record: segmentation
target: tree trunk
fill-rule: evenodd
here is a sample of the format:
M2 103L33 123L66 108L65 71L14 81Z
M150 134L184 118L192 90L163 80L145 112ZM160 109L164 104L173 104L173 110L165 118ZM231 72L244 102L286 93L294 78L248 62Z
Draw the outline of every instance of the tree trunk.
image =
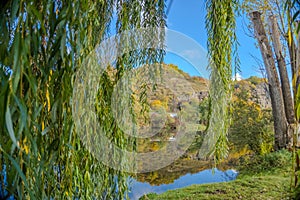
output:
M274 120L275 142L275 147L274 145L275 151L286 147L287 139L287 121L285 113L283 99L279 80L275 65L275 62L273 56L272 50L267 37L263 24L261 20L261 14L256 11L250 14L254 27L256 39L257 39L264 62L267 74L269 88L272 106L272 111Z
M281 83L281 86L284 104L285 112L288 124L287 144L290 148L293 144L293 137L294 129L296 121L295 117L294 104L292 96L291 91L288 75L286 65L286 63L283 56L282 47L280 39L280 34L276 18L276 17L272 15L269 17L270 27L270 33L272 40L277 62L277 66L278 66Z
M295 122L295 116L293 102L288 75L285 61L283 56L282 47L280 39L280 35L278 26L275 15L274 17L272 14L269 18L270 24L270 32L277 61L281 83L281 86L284 103L285 112L287 120L289 124L294 124Z

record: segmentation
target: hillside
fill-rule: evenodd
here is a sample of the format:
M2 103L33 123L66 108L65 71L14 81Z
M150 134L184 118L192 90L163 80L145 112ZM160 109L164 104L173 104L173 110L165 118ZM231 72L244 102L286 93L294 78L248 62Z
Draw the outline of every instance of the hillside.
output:
M163 64L159 66L155 65L150 67L145 66L138 68L122 78L117 84L116 95L122 98L130 97L134 99L135 104L135 108L134 112L136 113L138 128L143 129L147 126L151 126L155 128L170 124L171 129L176 129L176 122L179 114L186 117L189 116L192 124L199 124L205 126L207 125L208 104L209 88L209 80L201 77L191 76L180 69L175 65L171 64ZM233 89L233 101L243 98L243 101L245 101L253 103L262 109L270 109L271 107L270 97L268 91L267 85L264 79L256 77L250 77L250 78L234 82ZM123 85L131 88L129 96L125 96L127 91L119 87ZM109 73L115 73L110 68Z
M264 109L270 109L271 107L271 101L268 89L268 86L265 79L264 78L260 78L255 76L252 76L247 79L241 80L242 81L237 81L234 83L235 93L235 94L240 92L241 91L247 91L249 94L249 100L258 104Z
M152 110L153 108L162 106L167 112L177 112L180 106L187 103L189 104L193 103L198 104L207 98L209 94L209 80L198 76L191 76L187 73L183 71L173 64L161 64L163 65L149 67L145 66L138 68L125 77L125 81L131 81L126 83L131 86L133 93L136 99L140 99L144 91L148 102ZM234 92L234 96L241 92L248 93L249 101L259 104L261 108L266 109L271 108L271 103L267 85L265 79L254 76L238 81L233 82ZM111 79L115 70L109 67L107 71ZM123 77L120 81L124 82ZM136 103L139 104L138 100Z
M208 96L208 87L209 81L201 77L193 77L179 69L178 67L172 64L167 65L163 64L160 75L161 78L157 85L155 89L149 93L149 102L152 109L160 102L164 105L168 105L164 108L169 112L177 112L184 103L189 103L193 102L198 105L202 100Z
M147 110L142 104L137 101L135 103L135 113L137 113L138 134L145 139L139 139L138 151L143 152L155 151L165 146L165 142L175 140L178 136L178 130L184 129L184 133L194 132L198 132L198 134L202 134L208 124L208 115L209 103L208 99L209 93L209 81L201 77L193 77L179 69L178 67L172 64L163 64L157 71L154 83L152 79L147 78L149 72L146 67L138 68L135 74L132 78L133 82L132 87L135 96L134 99L140 99L142 92L146 87L145 95L149 106ZM270 114L271 103L268 91L267 85L264 79L256 77L250 77L250 78L234 82L233 89L233 121L230 138L233 139L232 143L238 147L243 148L245 144L248 140L259 139L261 134L258 126L266 126L264 130L267 134L271 134L272 130ZM201 135L196 144L191 146L191 151L196 151L201 143ZM247 132L240 129L244 125L248 125L253 128ZM254 143L250 148L258 151L261 147ZM142 109L146 109L144 115L140 114ZM241 134L248 134L243 136L241 141ZM243 124L238 123L242 120ZM190 156L195 158L195 155ZM269 137L268 135L263 137Z
M159 73L160 78L156 89L150 92L148 90L148 99L150 104L152 108L158 104L165 105L165 109L169 112L174 112L178 111L180 105L188 103L200 104L209 94L209 80L202 77L195 76L191 76L180 69L175 65L171 64L163 64L162 67L160 75ZM271 103L267 85L265 79L254 76L238 81L234 81L234 96L242 91L243 92L248 93L249 101L256 103L263 109L271 109Z

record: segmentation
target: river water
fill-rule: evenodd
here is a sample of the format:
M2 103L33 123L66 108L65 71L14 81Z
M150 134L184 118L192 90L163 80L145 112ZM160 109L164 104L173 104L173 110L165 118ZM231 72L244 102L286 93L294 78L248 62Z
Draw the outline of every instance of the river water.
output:
M171 181L171 183L153 184L148 183L150 182L144 181L139 181L133 178L131 178L131 190L129 194L130 199L133 200L137 200L145 194L151 193L155 193L159 194L169 190L172 190L180 188L189 186L195 184L199 184L219 182L223 182L230 181L236 179L237 175L238 175L237 171L236 171L232 169L224 171L222 171L217 169L211 170L213 169L208 169L193 174L189 173L186 174L179 177L178 179Z

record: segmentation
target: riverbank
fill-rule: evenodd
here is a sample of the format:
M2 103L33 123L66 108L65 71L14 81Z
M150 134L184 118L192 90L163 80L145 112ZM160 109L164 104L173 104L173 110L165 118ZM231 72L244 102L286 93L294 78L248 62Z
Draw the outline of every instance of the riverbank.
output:
M292 199L292 194L290 189L291 179L291 153L284 151L272 153L263 156L259 156L242 158L237 168L240 174L235 181L218 183L209 184L193 185L188 187L175 190L171 190L159 195L155 194L149 194L140 199L146 200L150 199L157 200L163 200L170 199L174 200L193 199L193 200L200 199L240 199L255 199L259 200L270 199Z

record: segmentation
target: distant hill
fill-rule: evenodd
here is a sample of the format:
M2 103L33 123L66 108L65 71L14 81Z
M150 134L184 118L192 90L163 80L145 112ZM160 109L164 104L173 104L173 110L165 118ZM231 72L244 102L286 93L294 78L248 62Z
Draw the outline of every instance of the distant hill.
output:
M116 97L125 99L131 96L135 101L134 111L136 115L136 121L139 131L150 135L154 132L158 130L160 134L156 134L155 140L162 136L166 139L171 139L176 135L164 133L176 132L176 129L180 123L180 119L185 118L184 122L189 121L187 127L194 127L193 130L204 130L207 124L209 87L209 80L202 77L191 76L180 69L176 65L170 64L162 64L162 65L140 67L134 70L119 81L115 87L119 87L132 88L128 91L121 88L116 94ZM238 98L236 94L247 93L248 100L257 104L263 109L271 109L271 104L270 97L265 79L253 76L247 79L233 82L233 86L234 98ZM122 114L119 118L122 118L122 123L126 124L126 129L133 129L132 121L129 115ZM115 73L114 68L108 68L107 73L111 74ZM141 101L148 102L145 106ZM127 96L125 92L130 92ZM123 109L127 109L126 105ZM124 83L118 84L123 81ZM119 113L125 113L123 111Z
M160 103L165 106L168 112L175 112L178 110L178 106L186 103L190 103L198 104L209 96L209 80L202 77L195 76L191 76L180 69L176 65L170 64L163 64L162 67L160 77L161 75L162 80L155 90L149 93L149 102L152 107ZM234 94L240 90L250 92L250 97L249 101L252 101L260 105L262 109L267 109L271 108L271 102L267 84L265 79L254 76L238 81L234 81Z
M175 65L171 64L163 64L161 70L160 76L161 80L157 85L157 87L150 93L149 98L149 102L152 108L154 107L153 103L157 104L159 100L163 105L167 105L165 107L168 112L174 112L178 111L180 105L186 102L191 103L189 102L199 103L208 96L208 87L209 81L204 78L195 76L191 76L180 69Z
M208 112L209 80L201 77L191 76L180 69L175 65L171 64L163 64L156 75L156 88L151 87L151 80L148 80L147 100L150 107L149 121L147 123L142 117L138 117L138 122L141 132L158 133L151 140L155 141L170 140L174 139L176 136L177 128L182 126L182 119L185 121L184 126L190 128L190 131L194 130L203 131L208 123L207 118ZM233 94L234 98L240 98L236 95L241 95L241 92L247 94L248 101L255 103L263 109L271 109L271 104L270 97L265 79L253 76L247 79L233 82ZM147 68L140 68L141 71L137 73L137 80L142 77L146 77L148 73ZM136 107L136 114L143 107L137 102ZM138 86L135 90L136 100L139 95L139 87ZM139 86L140 81L137 81L136 85Z
M271 101L267 83L266 79L257 77L256 76L252 76L247 79L241 80L234 83L235 92L242 91L246 91L250 93L250 98L249 100L254 102L260 105L262 109L271 109Z

